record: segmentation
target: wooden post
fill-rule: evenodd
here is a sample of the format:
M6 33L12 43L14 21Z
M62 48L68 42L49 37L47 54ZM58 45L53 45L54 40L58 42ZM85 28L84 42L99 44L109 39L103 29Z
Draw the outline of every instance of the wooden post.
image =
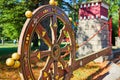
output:
M112 16L110 14L109 25L109 46L112 46Z
M118 33L119 38L120 36L120 7L119 9L119 22Z

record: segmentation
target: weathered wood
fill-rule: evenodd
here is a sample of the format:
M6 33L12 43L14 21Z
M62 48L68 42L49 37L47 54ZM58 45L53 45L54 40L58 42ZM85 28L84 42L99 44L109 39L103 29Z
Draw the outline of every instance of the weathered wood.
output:
M112 48L110 47L106 47L108 48L105 48L99 51L85 56L75 61L74 70L78 69L78 68L83 66L90 62L91 61L101 56L107 55L111 55L111 52Z
M64 11L62 11L59 7L48 5L44 5L38 8L33 12L33 16L29 19L28 18L24 25L21 33L19 43L18 52L21 56L20 63L21 61L21 71L25 80L37 80L35 79L43 80L52 79L56 80L62 77L64 77L64 79L70 79L71 75L71 74L73 71L70 66L74 63L75 57L75 46L74 41L75 43L74 31L72 30L71 23L66 15ZM36 32L38 35L48 47L48 50L40 50L38 47L38 49L34 51L31 49L32 37L34 32ZM44 61L45 64L41 65L44 67L38 66L41 67L40 71L40 75L36 77L34 73L33 64L40 62L40 61ZM66 46L61 48L60 46L63 40L66 36L66 32L69 36L70 42ZM41 24L42 23L40 22L49 17L50 19L50 26L45 26ZM58 18L63 24L63 26L59 33L61 34L59 36L58 34ZM63 56L66 55L65 51L68 51L70 57L68 60L68 62L65 61ZM50 27L51 34L51 38L49 35L50 35L46 29L45 27Z

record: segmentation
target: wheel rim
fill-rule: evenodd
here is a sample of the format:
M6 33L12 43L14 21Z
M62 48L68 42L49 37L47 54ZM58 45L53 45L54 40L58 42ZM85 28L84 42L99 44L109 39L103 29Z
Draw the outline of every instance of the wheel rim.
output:
M43 80L49 80L53 79L56 80L61 78L62 77L64 78L62 79L67 79L69 80L73 71L72 70L74 64L75 54L75 42L74 33L71 27L70 28L71 24L68 18L62 10L58 7L47 5L40 7L36 9L33 13L33 17L31 19L27 19L22 30L19 42L18 53L21 54L21 60L20 58L21 64L21 71L25 80L34 80L38 79ZM48 47L48 49L46 50L41 51L41 50L32 51L31 48L32 39L33 35L33 34L35 31L38 35L44 42ZM44 65L40 70L39 77L36 78L36 77L33 70L31 63L33 60L38 62L44 58L44 57L48 57L45 60L46 63ZM46 18L49 17L50 17L50 21L51 39L49 36L46 29L39 23ZM60 47L61 43L62 41L63 43L63 39L66 35L64 34L68 34L69 37L68 37L70 41L69 42L69 46L68 44L63 47ZM60 34L59 35L57 34L58 30L57 19L58 21L58 19L63 22L64 26L59 30ZM69 55L69 60L67 61L65 61L64 57L65 55ZM64 52L68 51L67 52L67 53ZM58 67L61 66L63 67Z

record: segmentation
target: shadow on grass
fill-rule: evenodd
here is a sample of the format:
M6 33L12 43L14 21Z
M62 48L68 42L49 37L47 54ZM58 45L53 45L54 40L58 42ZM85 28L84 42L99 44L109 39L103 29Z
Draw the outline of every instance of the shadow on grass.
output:
M16 45L14 44L3 44L5 45L0 45L0 60L3 60L11 56L12 53L17 52L17 43Z

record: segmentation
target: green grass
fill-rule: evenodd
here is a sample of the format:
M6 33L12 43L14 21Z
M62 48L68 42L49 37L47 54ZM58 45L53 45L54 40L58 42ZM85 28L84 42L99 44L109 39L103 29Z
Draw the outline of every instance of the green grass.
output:
M17 52L17 44L9 43L4 43L4 44L3 46L0 42L0 57L5 56L7 56L15 52Z

